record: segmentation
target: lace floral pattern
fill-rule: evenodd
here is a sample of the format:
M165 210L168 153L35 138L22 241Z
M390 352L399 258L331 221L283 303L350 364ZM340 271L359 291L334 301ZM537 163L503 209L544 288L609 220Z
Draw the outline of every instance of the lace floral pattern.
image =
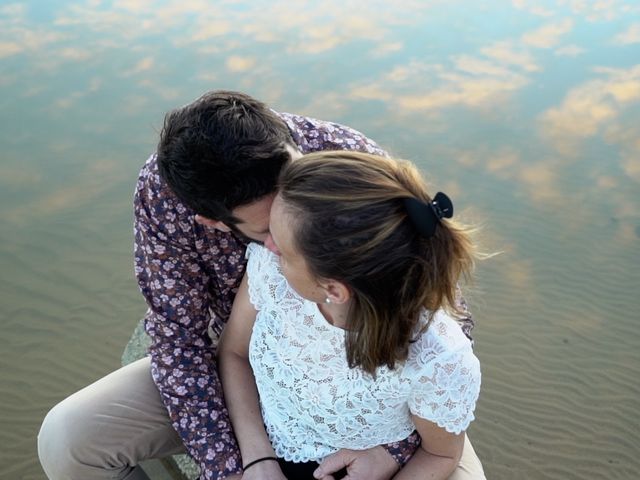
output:
M465 430L474 418L473 414L480 387L480 368L470 343L454 319L439 311L426 332L419 334L410 349L409 357L405 363L392 370L380 366L375 379L359 369L349 369L344 348L344 331L327 323L315 304L302 299L288 285L280 272L277 257L263 247L253 244L247 249L250 299L259 312L253 328L249 354L260 396L265 424L277 455L289 461L319 461L327 455L341 448L364 449L405 439L415 430L411 413L433 422L450 432L459 433Z

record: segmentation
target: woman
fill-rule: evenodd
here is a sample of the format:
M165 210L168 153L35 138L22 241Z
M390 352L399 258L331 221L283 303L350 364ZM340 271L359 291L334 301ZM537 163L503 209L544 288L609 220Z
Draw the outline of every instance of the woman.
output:
M469 276L474 264L474 248L465 230L448 220L454 210L446 194L430 199L418 171L411 164L360 153L324 152L305 156L286 167L281 175L280 190L272 206L269 237L264 246L249 245L247 270L219 349L221 373L226 400L244 461L244 478L309 479L319 460L341 448L364 449L406 438L415 428L422 437L421 447L395 478L447 479L456 469L465 443L465 431L472 420L480 385L480 369L470 343L456 323L456 287L461 276Z

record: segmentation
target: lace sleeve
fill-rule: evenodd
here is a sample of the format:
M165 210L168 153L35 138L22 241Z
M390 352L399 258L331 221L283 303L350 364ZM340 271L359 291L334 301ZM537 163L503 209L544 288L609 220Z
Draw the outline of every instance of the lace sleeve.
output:
M474 418L474 412L480 389L481 377L479 362L472 350L471 344L453 322L449 323L436 322L428 328L438 330L438 335L425 334L426 338L422 343L422 353L414 358L412 387L409 402L410 411L415 415L435 423L449 432L458 434L466 430Z

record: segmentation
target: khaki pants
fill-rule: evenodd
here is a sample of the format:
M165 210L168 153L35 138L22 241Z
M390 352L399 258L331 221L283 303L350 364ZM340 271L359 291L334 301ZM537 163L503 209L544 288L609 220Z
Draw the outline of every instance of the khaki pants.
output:
M38 454L45 473L50 480L97 480L102 479L135 480L149 480L144 472L135 466L141 461L186 452L180 438L171 425L167 413L150 373L150 362L148 357L124 367L99 380L62 401L51 410L45 418L38 436ZM449 480L485 480L481 464L467 438L460 464Z

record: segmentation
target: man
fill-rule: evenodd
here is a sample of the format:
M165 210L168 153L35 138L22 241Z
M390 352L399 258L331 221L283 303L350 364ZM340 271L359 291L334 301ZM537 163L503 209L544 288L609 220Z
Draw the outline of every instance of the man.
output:
M144 326L151 338L150 357L128 365L64 400L50 411L42 425L38 441L40 460L49 478L93 479L112 478L135 480L148 478L136 465L146 459L166 456L186 450L199 463L202 479L220 479L241 472L242 463L228 417L216 369L215 356L216 342L227 320L245 266L244 251L248 240L263 242L268 238L269 212L281 166L309 151L347 149L383 155L383 151L372 141L348 127L289 114L276 113L257 100L238 92L214 91L167 115L156 155L152 155L141 170L135 193L135 269L139 285L149 307ZM328 473L347 465L356 479L380 479L387 478L412 455L419 440L415 438L363 452L344 451L329 460L325 466Z

